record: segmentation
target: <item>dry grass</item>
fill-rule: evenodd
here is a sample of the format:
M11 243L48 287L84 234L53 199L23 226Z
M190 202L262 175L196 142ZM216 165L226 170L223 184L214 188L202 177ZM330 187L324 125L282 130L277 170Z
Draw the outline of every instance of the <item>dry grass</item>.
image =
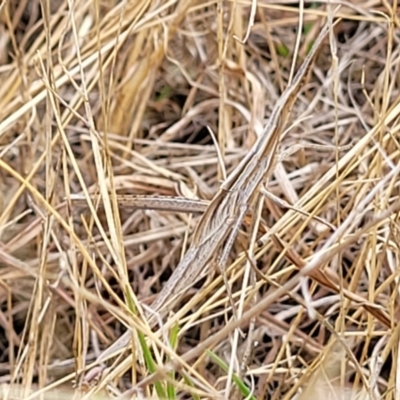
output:
M172 398L245 398L232 378L233 372L257 399L371 398L395 399L400 397L399 308L398 266L400 258L398 223L400 29L397 6L387 1L307 2L304 8L287 1L136 0L132 1L15 0L1 3L0 20L0 310L1 380L4 398L36 398L40 392L53 399L86 396L137 398L157 397L157 380ZM240 320L234 319L226 289L219 273L189 291L180 309L178 326L152 333L134 309L151 303L187 248L199 215L119 208L114 194L179 195L211 200L224 176L220 158L229 174L256 140L256 135L294 71L307 52L327 16L332 17L338 3L335 16L343 18L323 48L291 115L292 128L282 137L280 152L289 152L276 166L267 188L274 195L319 219L312 219L266 196L259 217L281 240L273 239L260 228L257 238L249 239L249 226L245 226L235 245L227 272ZM96 367L96 356L131 327L133 345L122 355ZM297 272L306 265L319 265L323 277L338 276L341 284L329 288ZM70 194L102 194L106 206L96 212L95 205L76 207ZM171 374L165 367L172 358L177 373ZM215 355L232 368L226 373ZM354 142L353 147L339 152L338 147ZM218 152L208 129L216 134ZM148 354L158 372L153 376ZM344 291L355 294L352 302ZM299 151L292 151L299 143L304 145Z

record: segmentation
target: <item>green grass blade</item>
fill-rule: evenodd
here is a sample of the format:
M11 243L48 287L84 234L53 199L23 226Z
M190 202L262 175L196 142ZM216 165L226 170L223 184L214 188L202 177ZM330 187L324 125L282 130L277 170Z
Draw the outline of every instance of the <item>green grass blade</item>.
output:
M176 350L178 343L179 326L177 324L172 328L170 336L170 343L172 350ZM176 399L176 390L174 386L169 381L167 384L167 389L168 399ZM172 370L169 374L172 380L175 380L175 372L173 371ZM172 361L170 357L168 357L168 361Z
M189 386L194 388L194 385L191 379L186 373L182 373L183 378L188 387ZM200 397L198 395L191 393L191 396L193 400L200 400Z
M153 356L148 345L144 336L142 333L138 332L138 336L139 340L143 353L146 365L150 374L156 372L156 364L153 358ZM167 398L167 394L165 389L161 382L155 382L155 384L154 384L157 394L160 399L164 399Z
M235 374L233 374L232 378L234 383L235 383L239 390L242 395L248 399L254 400L258 400L252 394L251 396L251 391L248 386L244 383L242 379ZM210 350L207 350L207 352L210 357L220 368L224 370L224 372L228 373L229 369L228 365L220 358Z

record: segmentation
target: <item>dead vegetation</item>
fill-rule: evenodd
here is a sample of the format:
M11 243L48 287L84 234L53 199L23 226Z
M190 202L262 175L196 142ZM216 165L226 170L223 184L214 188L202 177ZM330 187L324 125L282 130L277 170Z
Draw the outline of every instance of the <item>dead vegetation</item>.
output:
M398 338L399 302L399 235L397 231L399 156L399 15L396 2L372 1L331 2L239 1L76 1L25 0L0 3L0 215L0 358L2 398L18 399L49 398L171 398L337 399L397 399L400 392ZM226 175L231 174L253 146L327 20L339 19L320 49L290 115L289 123L281 130L277 161L266 185L245 218L226 263L227 286L214 262L205 277L192 285L167 317L154 316L161 329L148 326L149 308L193 241L202 211L214 199ZM164 195L195 200L200 209L185 209L161 210L153 205ZM106 360L98 357L128 330L130 342ZM140 209L129 207L132 195L151 196Z

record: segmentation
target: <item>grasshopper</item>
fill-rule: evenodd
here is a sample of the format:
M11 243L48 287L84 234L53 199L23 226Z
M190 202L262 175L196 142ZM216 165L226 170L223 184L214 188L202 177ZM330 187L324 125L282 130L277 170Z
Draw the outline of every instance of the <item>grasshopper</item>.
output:
M298 94L304 84L318 50L329 31L329 22L322 29L312 48L299 69L292 82L284 91L274 107L265 129L247 154L222 184L210 203L205 206L201 200L187 200L183 203L180 199L161 200L157 198L153 200L157 209L165 209L182 211L182 203L187 211L201 212L205 209L195 229L191 244L170 278L151 305L152 313L145 313L151 327L155 327L156 321L154 312L162 317L166 315L182 297L186 291L198 279L205 276L212 264L216 263L222 274L227 286L227 282L224 270L231 250L244 219L250 208L260 194L260 188L272 171L280 139ZM100 355L98 360L103 360L127 344L130 339L130 332L127 332ZM145 208L149 206L148 197L140 203L140 197L137 197L136 204L138 208Z

